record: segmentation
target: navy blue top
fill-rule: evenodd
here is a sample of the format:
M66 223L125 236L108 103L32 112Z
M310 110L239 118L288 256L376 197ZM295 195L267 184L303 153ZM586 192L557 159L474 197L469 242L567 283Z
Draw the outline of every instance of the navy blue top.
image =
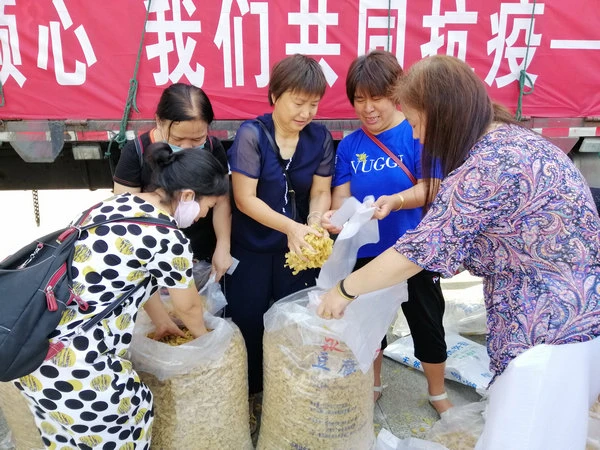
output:
M235 140L228 152L230 170L258 180L256 196L276 211L291 218L292 211L288 204L285 176L276 154L263 130L255 120L249 120L242 123L236 134ZM334 147L331 135L324 125L310 122L300 133L299 140L293 157L289 160L284 160L293 188L296 193L297 216L296 220L301 223L306 223L310 198L310 191L314 175L328 177L333 175ZM232 209L232 240L253 251L262 252L287 251L287 235L263 225L239 211L234 202ZM271 113L256 118L264 123L274 139L274 126Z

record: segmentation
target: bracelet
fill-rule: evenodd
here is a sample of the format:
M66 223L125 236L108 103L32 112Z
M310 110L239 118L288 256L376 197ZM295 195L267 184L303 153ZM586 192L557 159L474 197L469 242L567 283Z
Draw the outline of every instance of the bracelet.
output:
M394 210L393 211L395 212L401 210L403 207L405 200L403 196L400 194L398 193L394 195L397 196L398 196L400 200L400 206Z
M337 290L340 295L344 298L349 301L352 301L359 297L358 296L358 295L353 296L347 293L347 292L344 287L343 282L344 284L344 279L343 279L338 282L337 286Z
M318 211L314 211L310 213L309 213L307 217L307 222L313 217L318 217L320 219L322 217L322 213Z

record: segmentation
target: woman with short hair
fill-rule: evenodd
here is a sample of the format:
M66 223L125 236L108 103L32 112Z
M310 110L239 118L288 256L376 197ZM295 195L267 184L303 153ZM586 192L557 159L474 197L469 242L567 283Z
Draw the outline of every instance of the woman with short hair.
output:
M361 201L369 194L381 200L388 197L391 202L402 198L401 204L394 204L381 215L378 225L380 238L378 242L364 245L359 249L355 270L362 267L394 244L398 237L416 226L421 220L426 198L425 181L421 173L421 144L412 135L412 128L396 105L394 97L394 90L403 71L396 57L391 52L376 50L355 59L350 66L346 79L346 90L347 96L362 124L361 128L343 138L337 149L331 208L338 209L345 199L352 196ZM415 357L420 360L428 385L428 399L439 414L452 407L445 390L444 374L447 355L444 330L442 322L445 304L438 273L423 271L408 279L408 301L401 305L411 332L415 350ZM374 361L374 400L378 400L382 393L381 373L383 353L388 341L384 337L380 351ZM330 220L332 210L324 216L323 226L334 234L342 230L332 226ZM398 160L413 175L413 180L398 166ZM373 139L386 147L393 155L387 154Z
M232 216L232 255L240 261L232 275L226 275L227 301L226 314L232 318L245 338L248 354L249 391L251 395L262 391L262 360L263 316L273 302L301 289L315 285L316 269L307 269L293 276L291 268L285 267L285 255L289 250L301 256L302 247L311 247L304 239L309 234L320 234L311 224L320 224L321 215L330 208L334 152L333 139L325 126L312 122L325 91L326 79L319 64L312 58L299 54L287 57L275 64L272 69L267 99L273 108L273 112L242 123L228 154L231 171L234 206Z

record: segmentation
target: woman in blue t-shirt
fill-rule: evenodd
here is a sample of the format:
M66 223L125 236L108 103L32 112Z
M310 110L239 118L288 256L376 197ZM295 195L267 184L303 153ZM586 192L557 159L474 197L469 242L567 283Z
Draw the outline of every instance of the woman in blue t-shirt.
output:
M421 146L418 140L413 139L411 127L391 97L392 91L403 71L393 53L382 51L373 51L354 60L349 69L346 80L347 96L362 124L362 128L345 137L338 145L333 183L332 208L338 209L345 199L352 196L361 201L368 195L373 195L383 207L381 213L384 218L379 221L380 240L376 243L363 245L359 250L355 271L395 244L396 240L408 230L416 227L421 219L426 196L421 177ZM415 355L421 362L428 384L429 400L439 414L451 407L445 391L444 378L446 350L442 320L444 309L444 300L440 286L439 275L433 272L423 271L408 280L409 301L401 304L414 340ZM378 401L382 391L381 379L382 353L380 352L374 362L374 400ZM342 230L332 226L329 220L332 212L328 212L324 218L324 227L334 234ZM393 155L388 155L372 138L379 140ZM401 162L410 173L406 174L397 162ZM381 351L387 344L384 336Z
M309 234L320 234L309 225L320 222L321 215L330 208L334 152L332 137L324 126L312 122L326 87L326 79L319 65L314 59L299 54L283 59L272 68L268 96L273 112L242 123L228 154L231 172L234 202L232 215L231 255L240 261L234 272L226 277L228 307L225 311L239 327L245 339L248 355L249 391L251 395L262 391L262 356L263 316L273 302L297 291L315 284L316 273L314 269L305 270L296 275L284 265L286 252L291 251L300 254L302 247L311 247L304 239Z

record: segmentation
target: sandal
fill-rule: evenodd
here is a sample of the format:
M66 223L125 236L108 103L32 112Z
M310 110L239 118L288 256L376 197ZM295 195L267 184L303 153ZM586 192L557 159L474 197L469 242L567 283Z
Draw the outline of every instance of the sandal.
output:
M446 391L441 394L437 395L429 395L428 399L430 404L440 415L444 412L440 413L436 407L435 408L434 402L436 402L448 399L448 395Z
M386 385L378 385L380 386L375 385L374 387L373 385L374 399L375 404L382 396L383 390L388 386Z

